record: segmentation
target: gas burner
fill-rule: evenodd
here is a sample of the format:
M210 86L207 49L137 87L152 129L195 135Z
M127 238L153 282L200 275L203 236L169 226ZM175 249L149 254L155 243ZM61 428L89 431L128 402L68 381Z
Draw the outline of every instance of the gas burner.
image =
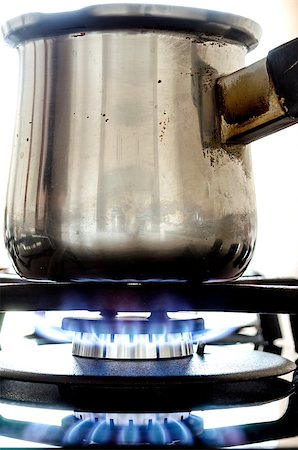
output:
M153 412L139 413L128 412L124 413L115 412L105 413L101 413L81 411L74 411L74 418L81 420L88 420L92 422L104 422L115 425L121 425L123 426L132 424L137 425L150 425L150 423L164 423L169 420L182 421L190 416L190 412L163 412L155 413Z
M65 318L62 325L63 329L74 332L72 351L73 355L87 358L110 359L154 359L177 358L194 355L194 345L199 335L204 329L204 320L197 317L186 319L169 318L167 314L155 312L148 317L141 315L128 316L124 314L111 316L102 315L97 318ZM203 352L203 346L198 345L199 352Z

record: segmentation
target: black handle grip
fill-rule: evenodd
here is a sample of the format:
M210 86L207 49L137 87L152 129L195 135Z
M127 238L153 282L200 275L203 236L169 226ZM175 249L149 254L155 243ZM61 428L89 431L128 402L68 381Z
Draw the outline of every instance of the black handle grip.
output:
M277 94L283 107L288 115L294 118L298 118L298 37L270 51L267 57L267 68L272 80Z

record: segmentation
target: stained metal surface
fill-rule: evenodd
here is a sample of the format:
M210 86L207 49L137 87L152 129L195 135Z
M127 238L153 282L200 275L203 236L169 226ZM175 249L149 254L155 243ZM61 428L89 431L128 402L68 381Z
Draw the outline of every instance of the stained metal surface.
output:
M298 96L297 73L297 60L298 38L286 43L269 52L268 57L236 72L225 76L218 80L221 121L221 134L223 143L235 144L239 143L246 144L298 122L298 111L297 102Z
M276 94L264 60L241 71L246 53L257 44L260 29L255 23L237 16L192 8L151 5L123 5L92 6L75 12L52 14L30 14L13 19L4 26L4 35L10 44L16 44L20 58L20 88L5 220L5 241L16 271L26 278L40 280L171 280L212 281L233 280L243 274L252 256L256 237L256 207L250 153L246 143L296 122L291 116L295 106L289 111L280 92ZM291 43L290 58L283 59L287 82L281 84L281 91L288 94L288 74L296 82L296 44ZM284 50L283 46L270 52L271 68ZM217 87L221 87L220 106L217 95ZM219 105L222 109L220 125Z
M272 126L278 126L276 122L280 122L286 117L286 112L280 102L269 74L267 70L267 59L265 58L260 61L225 77L221 78L218 82L220 96L221 110L221 124L222 142L229 143L242 143L247 144L272 132Z
M6 41L12 45L16 45L23 40L27 39L73 32L79 37L82 32L90 31L91 29L146 28L164 29L203 32L211 32L230 40L246 45L249 49L253 49L257 44L261 35L261 28L257 23L247 18L231 14L188 7L147 4L131 4L106 4L89 6L80 10L63 13L46 14L38 13L31 13L16 17L3 24L2 31Z
M208 22L208 33L151 29L92 30L31 39L18 44L20 60L20 91L6 210L5 240L16 270L27 278L61 280L93 278L98 279L233 279L242 274L251 259L256 235L256 208L250 154L249 149L241 146L233 154L222 147L218 130L215 88L217 78L242 67L247 49L240 36L240 43L218 34L217 22Z

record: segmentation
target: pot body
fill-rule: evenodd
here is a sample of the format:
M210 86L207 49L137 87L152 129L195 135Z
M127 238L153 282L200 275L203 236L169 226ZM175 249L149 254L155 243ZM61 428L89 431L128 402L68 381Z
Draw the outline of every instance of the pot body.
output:
M132 30L96 31L33 39L20 43L20 89L15 136L7 200L5 232L6 244L17 272L22 276L32 279L118 279L141 280L157 279L202 280L234 279L243 273L252 255L256 232L256 209L249 148L242 145L226 148L220 144L215 88L217 78L243 67L246 47L219 37L194 33L138 29Z

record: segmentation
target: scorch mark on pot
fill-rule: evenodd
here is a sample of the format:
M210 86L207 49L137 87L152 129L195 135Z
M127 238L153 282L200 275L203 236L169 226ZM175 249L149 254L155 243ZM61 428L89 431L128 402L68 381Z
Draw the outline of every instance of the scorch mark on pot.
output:
M72 37L81 37L86 35L86 33L85 32L81 32L77 34L73 34Z
M223 41L223 36L215 36L212 34L208 35L207 33L203 34L202 32L200 39L196 36L186 36L185 38L186 40L190 40L192 44L201 44L204 46L210 45L212 46L216 45L219 47L223 47L230 44L226 43L228 42ZM213 41L212 43L211 38L212 36Z
M165 132L167 127L167 125L170 121L170 119L168 118L166 118L158 123L161 128L159 138L161 143L162 142L165 136ZM166 115L166 112L164 112L164 115Z
M101 113L101 115L104 119L105 117L105 122L108 122L109 120L109 118L106 118L106 114L105 113Z

